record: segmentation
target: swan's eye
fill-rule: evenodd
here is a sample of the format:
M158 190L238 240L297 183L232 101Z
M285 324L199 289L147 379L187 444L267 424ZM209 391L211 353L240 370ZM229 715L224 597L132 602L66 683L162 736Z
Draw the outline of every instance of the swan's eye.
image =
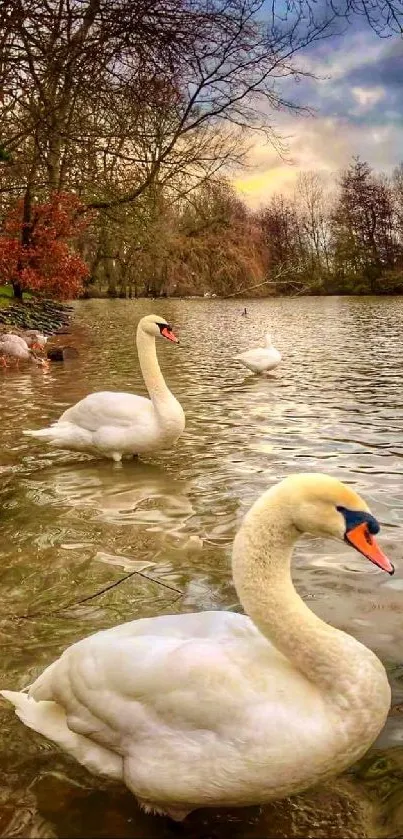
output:
M381 527L375 517L365 511L350 510L338 505L336 509L344 516L346 526L345 531L346 535L353 529L362 524L366 524L367 528L368 538L370 538L370 534L374 535L378 533Z
M171 333L172 329L171 325L164 323L157 323L157 325L161 333L162 333L163 329Z

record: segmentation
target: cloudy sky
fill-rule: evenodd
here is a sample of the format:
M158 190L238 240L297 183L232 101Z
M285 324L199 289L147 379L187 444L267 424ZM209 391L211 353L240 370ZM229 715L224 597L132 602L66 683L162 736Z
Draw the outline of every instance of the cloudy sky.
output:
M286 93L299 103L310 106L315 112L313 116L295 116L288 113L277 114L275 124L288 143L288 160L282 160L272 147L257 141L250 154L249 168L236 179L236 187L251 206L256 207L264 203L276 192L290 193L294 188L296 177L300 171L319 171L331 181L333 172L348 165L353 155L358 155L375 169L390 172L403 158L403 41L397 37L381 39L359 18L343 35L324 40L308 50L298 62L316 75L316 79L303 78L299 84L293 83Z

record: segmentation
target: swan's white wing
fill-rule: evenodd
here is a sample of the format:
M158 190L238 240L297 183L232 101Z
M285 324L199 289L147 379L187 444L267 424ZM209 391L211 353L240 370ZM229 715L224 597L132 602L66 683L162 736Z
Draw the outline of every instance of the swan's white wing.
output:
M273 347L268 348L259 348L250 350L235 356L235 359L239 361L254 372L263 372L271 369L277 366L281 360L281 354Z
M309 749L323 740L327 730L320 694L258 631L246 616L230 613L210 613L164 616L136 621L92 636L72 646L35 681L28 694L3 693L16 706L18 714L25 723L54 741L94 772L122 778L141 801L187 807L220 804L254 803L271 797L270 788L287 788L289 771L297 764L302 777L306 776L306 762Z
M262 363L266 361L267 357L267 349L263 348L256 348L244 352L234 357L242 361L252 361L256 363Z
M211 612L198 614L165 616L135 621L89 637L71 647L37 679L30 689L30 696L37 700L55 700L66 710L69 727L110 748L124 750L123 740L130 735L130 748L141 745L148 739L202 730L216 731L220 725L234 726L244 716L248 705L265 700L273 675L269 665L282 663L288 672L291 668L288 663L256 629L246 616L230 613Z
M128 427L134 424L139 417L153 416L152 402L148 399L134 394L115 392L96 392L86 397L75 405L65 411L60 418L58 422L69 422L94 433L102 426Z
M280 361L281 359L280 353L274 348L270 347L271 348L258 348L249 350L242 353L234 357L239 360L248 361L254 362L258 364L264 364L268 362L275 361Z

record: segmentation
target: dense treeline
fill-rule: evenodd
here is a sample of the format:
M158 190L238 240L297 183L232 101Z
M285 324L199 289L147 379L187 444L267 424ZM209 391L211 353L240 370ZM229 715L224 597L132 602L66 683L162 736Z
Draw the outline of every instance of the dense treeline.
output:
M32 277L41 283L38 244L39 207L60 206L57 196L72 196L87 219L86 225L68 221L75 248L88 265L87 293L129 294L232 293L250 285L264 293L276 286L289 292L314 284L334 287L375 285L380 276L394 277L399 263L398 176L393 190L367 172L362 183L361 204L367 225L364 241L343 228L345 210L337 207L331 222L322 195L314 196L313 182L304 181L305 208L279 197L257 216L250 213L225 181L243 162L251 130L270 142L279 144L269 117L273 110L297 108L283 92L281 80L298 78L303 72L296 59L306 47L340 29L340 21L361 14L379 35L402 34L403 0L340 0L319 4L309 0L275 1L268 5L261 0L5 0L0 5L0 236L10 229L9 219L20 217L19 241L10 278L10 241L4 249L7 278L19 297ZM55 252L63 250L54 231L52 289L57 275ZM366 222L351 209L352 224L362 233Z
M114 270L108 274L104 268L110 263L101 260L93 273L89 293L100 292L129 295L237 294L266 295L271 294L398 293L403 291L403 163L390 178L373 173L367 163L354 159L346 170L325 181L316 173L300 174L293 196L276 195L259 212L251 212L235 193L228 181L216 177L195 188L190 199L176 201L154 194L151 206L142 201L144 230L138 249L134 240L129 251L124 240L119 240L119 229L109 233L114 244Z
M356 293L400 293L403 289L403 164L395 170L391 178L372 172L368 164L356 158L347 169L325 183L317 173L306 173L300 176L293 198L275 196L257 217L267 251L265 272L278 277L277 289L289 293Z

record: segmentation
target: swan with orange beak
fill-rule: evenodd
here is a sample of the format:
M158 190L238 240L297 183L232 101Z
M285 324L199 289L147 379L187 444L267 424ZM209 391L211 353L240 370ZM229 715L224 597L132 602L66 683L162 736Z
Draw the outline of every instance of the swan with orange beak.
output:
M302 534L348 542L381 569L392 575L394 568L373 538L380 528L363 499L349 486L320 472L290 475L260 496L245 516L233 543L232 577L244 614L215 610L196 613L168 614L136 620L97 633L73 644L30 685L28 692L4 690L0 692L13 706L21 721L67 752L90 771L126 783L143 808L180 820L197 808L257 805L295 794L329 780L362 758L384 727L390 708L391 690L383 664L371 650L349 634L321 620L295 590L292 578L292 554Z
M339 506L337 511L341 512L345 520L346 526L344 538L345 541L373 563L391 575L394 573L394 567L388 558L380 548L375 539L374 535L379 533L380 527L377 520L369 512L353 511Z
M136 343L141 371L150 399L129 393L103 391L91 394L63 413L59 420L47 428L23 432L28 435L43 440L52 447L101 455L119 462L126 456L143 454L172 446L185 429L185 417L182 407L167 386L158 363L155 342L157 338L163 338L173 344L178 344L179 340L174 333L170 324L162 316L148 315L141 319L137 328Z

